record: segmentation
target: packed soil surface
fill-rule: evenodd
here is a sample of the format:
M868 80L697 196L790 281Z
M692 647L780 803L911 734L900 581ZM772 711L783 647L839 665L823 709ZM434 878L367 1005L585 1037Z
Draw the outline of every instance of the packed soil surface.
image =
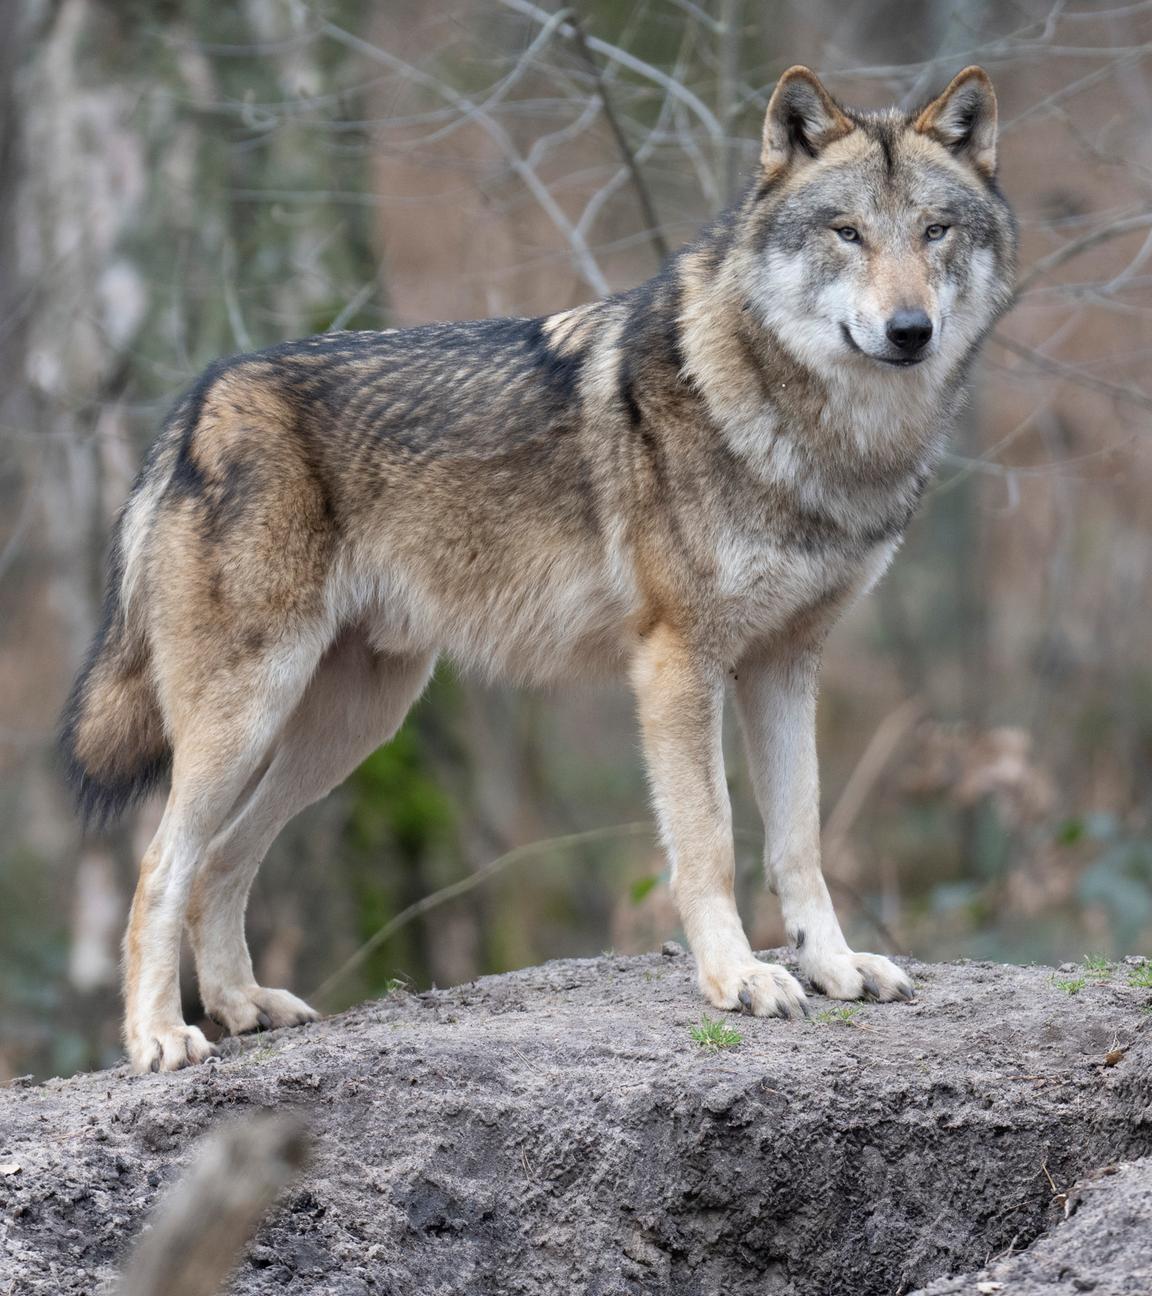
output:
M268 1107L298 1111L316 1134L314 1161L264 1223L233 1280L233 1292L460 1296L712 1296L904 1293L923 1288L935 1296L1004 1291L1005 1296L1152 1293L1152 1160L1152 1057L1151 991L1129 985L1132 968L1121 964L1070 994L1052 969L901 961L917 983L917 1002L844 1007L813 995L811 1022L723 1017L740 1041L709 1049L692 1039L703 1014L687 956L670 946L664 954L562 961L420 996L400 992L314 1025L231 1042L223 1059L185 1072L132 1077L123 1069L0 1091L0 1294L94 1293L111 1280L154 1204L187 1166L197 1139L220 1122Z

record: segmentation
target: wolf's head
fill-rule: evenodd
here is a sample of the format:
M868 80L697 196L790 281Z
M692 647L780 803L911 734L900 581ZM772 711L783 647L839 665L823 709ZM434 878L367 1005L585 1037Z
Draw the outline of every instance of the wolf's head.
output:
M749 194L742 224L741 279L751 306L794 358L821 374L852 372L858 368L952 372L1010 301L1015 261L1015 224L996 183L996 100L990 81L981 68L968 67L932 102L916 112L857 113L838 104L809 69L795 66L780 78L766 112L759 181Z

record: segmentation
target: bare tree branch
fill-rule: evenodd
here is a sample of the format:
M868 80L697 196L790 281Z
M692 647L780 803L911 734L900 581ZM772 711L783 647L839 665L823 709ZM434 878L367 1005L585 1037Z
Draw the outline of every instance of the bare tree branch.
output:
M588 37L587 41L590 48L636 73L662 86L686 105L702 123L714 139L722 139L725 131L715 115L692 91L660 69L611 43L595 37ZM547 22L552 16L528 0L499 0L504 6L540 22ZM572 23L561 26L561 34L573 37Z
M1152 410L1152 398L1138 389L1118 385L1085 373L1075 367L1053 359L1030 347L1009 338L999 331L994 331L990 337L1009 352L1032 363L1037 369L1089 390L1095 391L1139 408Z
M573 13L568 24L573 30L576 46L592 73L596 91L602 104L606 118L633 185L644 224L658 260L662 262L668 256L669 248L663 235L652 198L609 96L599 65L595 59L578 16Z
M115 1296L215 1296L264 1215L282 1189L302 1170L308 1158L309 1139L300 1121L290 1116L261 1114L228 1124L207 1138L192 1169L163 1202L150 1229L141 1238L118 1287Z
M318 28L323 34L372 60L395 70L414 82L434 91L480 125L501 150L510 166L568 242L576 265L590 288L599 295L607 295L610 289L596 259L583 236L568 218L538 174L524 159L504 127L479 106L447 84L385 50L327 21L321 21Z
M643 821L604 827L531 842L513 849L484 865L471 874L428 895L410 905L381 927L330 975L308 998L322 1003L338 985L389 939L417 918L451 900L467 893L510 866L543 853L596 842L635 836L652 836L653 826Z
M1099 229L1093 230L1036 262L1021 278L1017 285L1017 297L1022 295L1043 276L1081 254L1100 244L1127 233L1152 226L1152 213L1141 213L1112 223Z

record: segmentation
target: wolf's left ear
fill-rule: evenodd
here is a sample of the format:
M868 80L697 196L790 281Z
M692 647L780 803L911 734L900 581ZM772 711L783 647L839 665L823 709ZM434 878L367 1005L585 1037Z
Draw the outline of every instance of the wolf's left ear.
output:
M933 137L955 154L968 160L987 177L994 176L996 168L997 113L996 97L990 79L983 69L977 66L970 66L957 75L939 97L926 106L919 114L913 124L916 131Z
M788 69L779 79L770 100L765 117L761 161L766 177L773 178L795 159L814 158L833 141L849 133L854 125L839 107L810 69L797 65Z

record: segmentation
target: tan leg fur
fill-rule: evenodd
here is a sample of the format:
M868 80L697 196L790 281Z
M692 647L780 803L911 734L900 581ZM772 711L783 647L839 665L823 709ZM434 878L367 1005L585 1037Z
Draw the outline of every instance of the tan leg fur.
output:
M632 673L656 811L673 870L672 886L689 943L697 961L699 985L711 1003L721 1009L743 1008L752 1014L791 1016L805 1011L803 989L785 968L755 959L738 915L734 894L734 863L730 806L725 783L721 736L725 672L708 661L671 627L660 625L648 635L636 655Z

